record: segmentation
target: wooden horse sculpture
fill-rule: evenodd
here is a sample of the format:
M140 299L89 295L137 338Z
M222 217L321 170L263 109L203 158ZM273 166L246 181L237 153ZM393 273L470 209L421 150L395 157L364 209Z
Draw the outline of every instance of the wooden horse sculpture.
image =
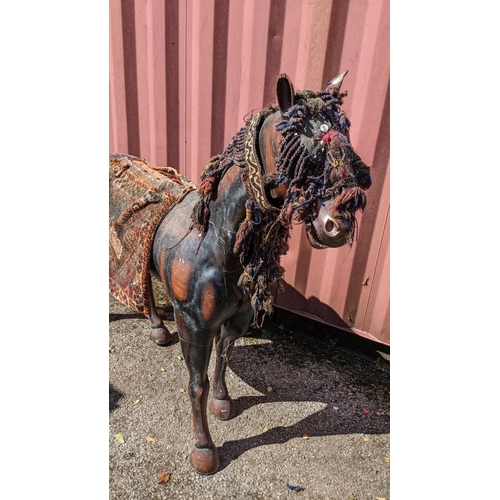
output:
M355 153L349 139L349 121L340 107L346 94L340 91L345 72L334 78L321 92L295 91L289 77L283 73L277 80L277 105L267 107L251 118L233 138L223 153L211 159L203 170L199 187L188 186L169 211L155 222L154 239L142 259L150 258L151 272L157 272L172 302L179 339L189 374L189 395L192 407L194 446L190 458L192 466L200 474L214 474L220 466L219 453L210 436L206 414L207 406L215 417L225 420L235 416L236 409L225 382L226 367L235 341L246 333L251 325L260 327L264 317L272 311L272 287L279 286L284 271L279 258L286 253L292 224L305 223L309 243L315 248L339 247L352 242L356 226L355 212L366 205L366 191L371 185L370 170ZM151 339L160 345L168 344L172 337L155 310L149 275L143 280L148 308L142 310L152 319ZM216 355L215 369L211 382L212 394L209 401L209 384L207 370L214 340ZM133 165L142 160L129 155L112 154L110 163L120 161Z

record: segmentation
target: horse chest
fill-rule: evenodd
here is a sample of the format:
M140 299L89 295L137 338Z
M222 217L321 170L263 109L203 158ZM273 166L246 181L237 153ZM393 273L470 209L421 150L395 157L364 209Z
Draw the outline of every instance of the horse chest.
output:
M163 259L160 258L160 274L167 287L174 306L187 312L201 324L214 323L221 321L228 311L232 313L242 306L246 298L237 285L238 276L241 272L241 267L236 267L232 261L229 269L227 269L224 253L207 239L196 254L190 244L185 249L181 245Z

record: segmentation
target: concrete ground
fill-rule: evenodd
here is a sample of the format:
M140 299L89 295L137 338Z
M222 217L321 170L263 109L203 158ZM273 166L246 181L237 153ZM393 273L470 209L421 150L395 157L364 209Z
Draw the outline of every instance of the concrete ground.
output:
M304 319L277 312L276 317L266 322L263 329L239 340L230 360L226 383L237 406L237 416L229 421L220 421L209 414L209 425L213 439L221 454L221 468L214 476L201 476L194 472L188 461L192 445L191 414L187 391L187 373L177 336L172 346L159 347L149 340L149 321L110 297L109 366L109 500L192 499L276 499L281 498L359 500L390 499L389 393L389 363L370 348L349 345L332 331ZM166 325L176 333L171 309L164 305ZM164 472L165 483L156 482Z

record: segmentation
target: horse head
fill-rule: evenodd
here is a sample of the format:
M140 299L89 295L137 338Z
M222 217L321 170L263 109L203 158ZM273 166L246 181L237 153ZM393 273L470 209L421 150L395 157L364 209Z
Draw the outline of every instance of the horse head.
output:
M276 93L279 107L265 118L259 132L259 148L261 160L269 181L266 186L266 193L272 204L281 210L280 216L286 220L305 223L308 240L314 248L340 247L345 244L352 244L356 227L355 213L366 206L366 191L371 185L370 170L354 151L350 141L349 131L350 123L340 106L347 93L339 92L347 70L333 79L318 94L308 90L296 91L289 77L284 73L277 78Z

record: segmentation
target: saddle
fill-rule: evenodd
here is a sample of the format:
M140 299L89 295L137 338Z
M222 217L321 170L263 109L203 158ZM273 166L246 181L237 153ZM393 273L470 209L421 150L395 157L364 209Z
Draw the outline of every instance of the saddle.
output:
M147 289L153 239L158 226L171 209L185 197L188 192L198 189L195 184L170 167L155 167L145 160L129 155L111 154L109 161L109 291L117 300L135 311L150 316L150 307Z

